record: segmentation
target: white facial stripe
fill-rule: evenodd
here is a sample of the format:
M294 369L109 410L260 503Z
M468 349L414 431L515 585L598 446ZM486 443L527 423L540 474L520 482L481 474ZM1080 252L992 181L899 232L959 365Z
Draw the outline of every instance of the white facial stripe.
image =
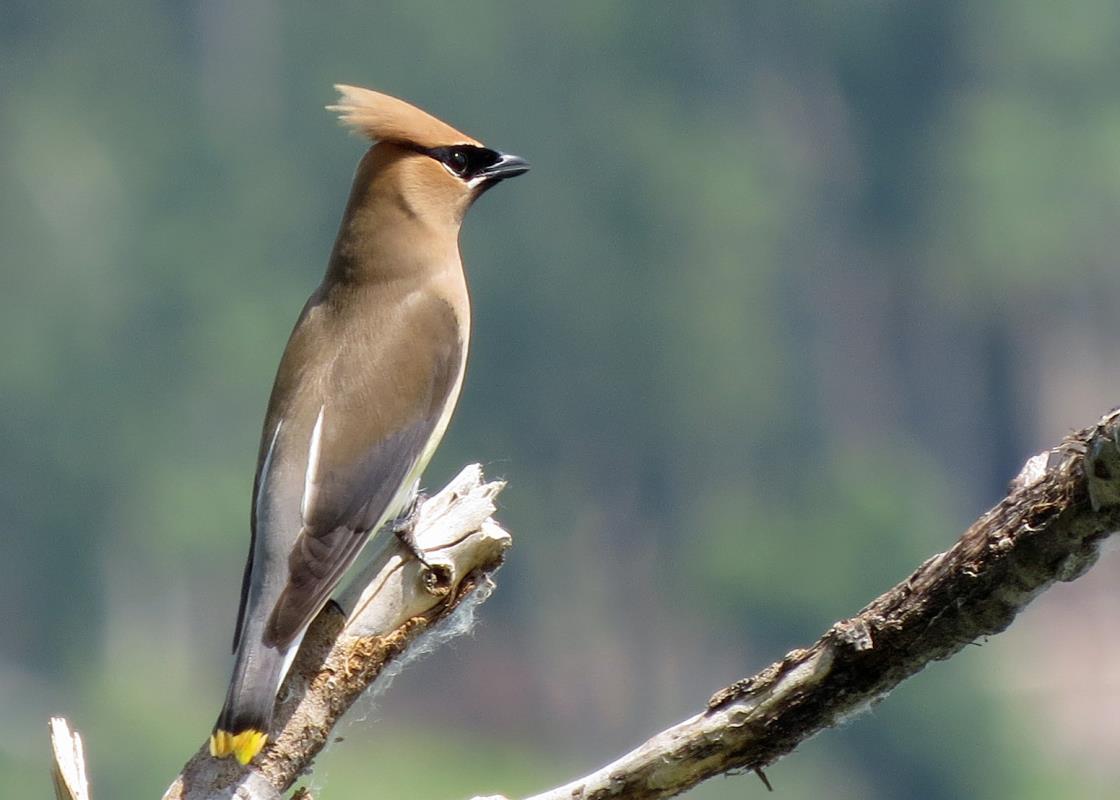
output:
M481 175L477 175L464 183L471 189L475 188L485 181L487 176ZM458 180L463 180L462 176L457 174L446 164L440 162L441 164L450 175Z
M306 520L307 510L313 502L316 489L316 476L320 454L322 428L325 414L325 406L321 406L318 416L311 435L306 473L304 490L300 508L301 516Z

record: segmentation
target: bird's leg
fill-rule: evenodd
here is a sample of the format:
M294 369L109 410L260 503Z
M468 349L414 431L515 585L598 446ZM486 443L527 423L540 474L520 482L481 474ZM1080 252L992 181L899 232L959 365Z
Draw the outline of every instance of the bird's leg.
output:
M390 529L404 548L429 571L432 567L417 544L415 537L415 532L419 517L419 509L423 502L427 500L427 495L417 489L413 491L411 500L405 510L388 524Z
M443 596L450 590L452 573L447 565L438 563L434 564L428 560L416 541L415 534L420 507L428 497L415 489L412 498L406 510L388 524L400 543L423 567L422 578L423 584L427 591L436 596Z

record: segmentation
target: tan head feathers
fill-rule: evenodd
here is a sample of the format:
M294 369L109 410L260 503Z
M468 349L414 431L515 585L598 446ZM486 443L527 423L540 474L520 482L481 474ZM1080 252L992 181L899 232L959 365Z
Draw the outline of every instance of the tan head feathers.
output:
M476 140L460 132L424 111L401 100L385 94L358 87L339 84L334 87L340 93L339 103L325 107L330 111L338 113L343 124L375 141L382 141L411 144L426 148L432 148L457 144L479 144Z

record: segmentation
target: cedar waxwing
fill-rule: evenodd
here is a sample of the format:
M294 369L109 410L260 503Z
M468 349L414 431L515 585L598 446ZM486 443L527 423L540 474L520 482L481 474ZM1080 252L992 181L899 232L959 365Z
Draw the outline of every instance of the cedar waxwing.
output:
M347 125L375 141L359 163L324 279L303 308L282 356L264 422L252 500L250 553L245 569L234 644L236 660L226 699L210 740L210 754L249 763L268 740L276 693L308 627L370 535L411 505L421 475L447 427L462 384L469 337L469 297L457 243L462 218L475 199L501 180L527 172L526 161L494 151L404 101L365 89L339 85L340 103L328 107Z

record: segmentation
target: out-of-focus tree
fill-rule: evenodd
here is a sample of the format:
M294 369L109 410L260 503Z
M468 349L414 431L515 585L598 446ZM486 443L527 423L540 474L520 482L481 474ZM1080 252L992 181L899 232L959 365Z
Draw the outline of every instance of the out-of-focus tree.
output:
M344 80L397 93L526 158L535 166L518 191L486 197L463 241L477 312L469 378L457 418L430 474L434 486L467 460L511 480L502 514L522 534L476 640L439 654L407 673L373 724L354 726L319 774L343 797L355 768L381 773L386 796L409 780L410 794L444 795L436 774L417 787L413 761L426 726L471 726L478 746L440 755L511 794L545 786L639 739L700 703L711 688L770 661L949 541L963 523L1001 494L1023 458L1116 401L1113 309L1120 283L1120 7L1100 0L1069 9L1038 2L708 3L575 2L532 7L489 0L466 11L426 0L384 9L348 2L284 9L263 2L178 4L6 0L0 23L0 783L16 794L43 790L42 719L69 709L99 750L90 755L101 796L153 796L219 708L245 547L252 460L273 369L302 299L318 280L361 146L319 109ZM1047 603L1098 603L1064 634L1102 641L1111 619L1090 582L1050 600L1018 626L1019 637L929 672L771 778L792 793L833 797L1091 797L1117 779L1112 758L1119 733L1109 675L1054 664L1053 684L1082 686L1096 701L1079 722L1061 721L1065 696L1033 683L1017 694L992 696L984 675L1045 656L1033 642L1052 630ZM583 588L574 608L553 564L578 562ZM1079 769L1058 761L1029 732L1041 719ZM738 638L713 638L711 621L747 620ZM743 786L717 782L695 796L739 796ZM520 740L528 728L552 732L540 752Z

